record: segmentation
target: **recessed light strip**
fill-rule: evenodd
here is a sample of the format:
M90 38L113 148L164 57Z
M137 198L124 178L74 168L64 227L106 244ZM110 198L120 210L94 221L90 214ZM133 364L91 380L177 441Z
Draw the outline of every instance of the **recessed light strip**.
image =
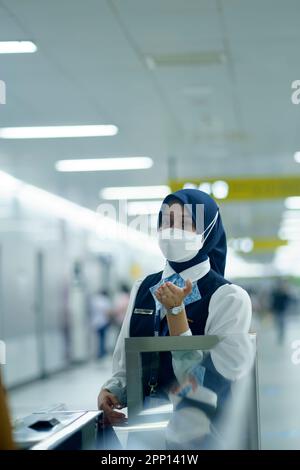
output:
M0 54L4 54L23 53L33 53L37 51L37 47L33 42L29 41L0 41Z
M147 186L113 187L108 187L101 190L99 194L101 198L109 200L115 200L126 199L124 200L133 199L156 199L163 198L168 195L171 191L169 187L165 185L161 185L157 186Z
M162 204L162 200L154 201L150 200L152 201L132 201L128 203L128 215L130 216L145 215L149 215L158 214Z
M67 138L88 137L111 136L118 134L118 128L114 125L76 125L72 126L55 126L33 127L16 127L0 128L0 138L5 139L29 139L52 138Z
M110 158L88 159L79 159L61 160L57 162L55 166L57 171L64 172L83 172L104 171L125 170L129 170L146 169L151 168L153 164L153 160L148 157L112 157Z

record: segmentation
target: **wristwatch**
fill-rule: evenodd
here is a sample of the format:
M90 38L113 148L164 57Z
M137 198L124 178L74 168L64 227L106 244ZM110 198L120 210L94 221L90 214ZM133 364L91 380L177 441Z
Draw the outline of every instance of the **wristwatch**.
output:
M174 308L168 308L167 311L168 314L176 315L180 313L184 308L184 304L182 301L181 305L173 307Z

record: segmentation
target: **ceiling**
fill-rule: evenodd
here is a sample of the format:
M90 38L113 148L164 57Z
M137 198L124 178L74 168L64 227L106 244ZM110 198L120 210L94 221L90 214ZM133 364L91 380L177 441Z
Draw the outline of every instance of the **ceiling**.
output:
M114 137L71 139L0 141L0 168L20 178L93 209L99 205L99 190L106 186L120 186L166 184L170 175L181 178L300 174L300 166L293 161L293 153L300 148L300 107L291 104L291 83L299 78L300 0L104 0L0 0L0 40L26 39L34 41L39 49L35 54L0 55L0 79L5 81L7 89L7 104L0 107L0 126L60 125L81 124L116 124L120 133ZM230 237L273 237L277 235L284 201L223 204L224 218ZM145 155L153 157L154 165L150 170L94 173L57 173L53 166L57 159L108 156ZM152 57L158 64L154 69Z

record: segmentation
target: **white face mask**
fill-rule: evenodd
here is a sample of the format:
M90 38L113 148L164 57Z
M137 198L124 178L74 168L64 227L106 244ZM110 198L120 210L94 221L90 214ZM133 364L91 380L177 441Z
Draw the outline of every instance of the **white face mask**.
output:
M163 254L167 260L177 262L184 262L193 259L201 249L214 226L217 220L218 212L217 212L216 216L206 229L202 234L198 234L195 232L186 231L176 228L169 228L159 231L158 236L158 243ZM208 231L208 234L204 234Z

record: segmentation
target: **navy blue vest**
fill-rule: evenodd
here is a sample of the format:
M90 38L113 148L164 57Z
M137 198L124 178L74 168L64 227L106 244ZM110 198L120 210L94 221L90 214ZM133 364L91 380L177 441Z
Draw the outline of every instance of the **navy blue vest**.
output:
M161 280L162 271L150 275L145 278L138 290L133 308L130 324L130 337L154 336L155 304L153 297L149 289ZM211 269L205 276L197 281L201 299L186 306L186 312L189 325L193 335L204 335L205 326L207 321L209 304L211 297L216 290L223 285L230 283L220 275ZM176 381L172 366L172 357L170 352L162 352L160 355L160 360L158 378L158 384L159 388L169 387L172 383ZM149 388L148 384L150 377L150 373L149 364L151 364L151 353L143 353L142 357L143 375L144 394L149 395ZM145 315L134 313L134 309L150 309L154 313ZM167 322L166 316L161 322L161 330L162 332Z

